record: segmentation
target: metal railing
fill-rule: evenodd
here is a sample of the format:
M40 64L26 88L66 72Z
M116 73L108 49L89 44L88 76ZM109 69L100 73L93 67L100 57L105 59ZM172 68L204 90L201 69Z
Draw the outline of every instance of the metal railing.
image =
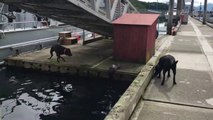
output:
M37 50L39 50L45 47L48 47L57 42L58 36L54 36L52 37L46 38L35 40L33 40L26 42L19 43L13 44L8 45L0 46L0 62L2 62L4 58L5 58L12 55L16 55L23 52L27 52Z
M76 0L75 2L77 5L81 4L80 6L84 5L85 6L94 10L101 15L106 17L107 18L111 21L117 18L125 13L127 13L138 12L134 6L133 6L129 0L77 0L78 3L76 3ZM69 0L70 2L74 2L73 0Z
M47 21L21 21L23 22L19 22L5 23L0 23L0 30L4 32L11 31L16 31L27 30L34 29L43 28L47 28L48 26L48 25Z
M52 37L46 38L35 40L33 40L26 42L19 43L13 44L2 46L0 46L0 50L6 49L14 47L23 47L29 45L37 44L41 44L45 42L56 41L58 38L58 36L54 36Z

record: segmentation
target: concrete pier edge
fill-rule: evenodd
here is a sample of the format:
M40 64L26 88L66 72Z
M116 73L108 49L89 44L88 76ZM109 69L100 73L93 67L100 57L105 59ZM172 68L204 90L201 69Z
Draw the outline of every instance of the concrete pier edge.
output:
M25 61L13 59L5 59L4 65L12 67L16 67L28 69L35 70L37 70L45 72L59 73L66 74L84 76L90 77L94 77L109 78L108 73L106 70L98 68L94 68L87 66L71 66L73 65L67 66L61 66L56 64L42 63L36 62L38 63L31 61ZM114 78L117 79L121 79L125 81L129 81L133 79L137 76L137 74L124 72L120 71L118 71L114 74Z
M161 56L166 53L169 49L169 47L173 38L172 36L167 36L162 39L166 39L162 45L157 49L155 54L146 64L138 75L133 81L130 86L129 86L125 92L111 110L104 120L135 120L137 119L140 112L143 107L143 102L142 97L147 86L150 81L154 71L154 68L158 61ZM135 108L137 107L135 106L141 106L139 107ZM135 111L134 114L133 113L132 115L133 111Z

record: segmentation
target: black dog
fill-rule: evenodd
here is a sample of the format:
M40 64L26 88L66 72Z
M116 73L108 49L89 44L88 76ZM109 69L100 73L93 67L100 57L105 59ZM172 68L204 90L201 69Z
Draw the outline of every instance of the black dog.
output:
M120 66L118 65L113 64L113 65L109 67L108 72L109 79L112 79L110 80L114 79L114 76L117 70L120 69Z
M50 54L51 54L50 58L47 59L51 59L53 55L54 50L55 51L57 58L58 63L60 58L64 61L66 60L62 57L60 56L64 54L68 56L72 56L71 50L68 48L66 48L58 44L55 45L53 45L50 50Z
M165 78L165 74L168 70L168 77L170 77L170 69L172 69L173 73L173 84L176 84L175 78L176 72L176 65L178 61L176 61L174 57L170 55L164 55L166 56L162 56L159 60L159 63L156 65L155 70L154 76L159 75L158 78L162 77L161 76L161 72L163 69L163 79L161 83L161 85L164 85Z

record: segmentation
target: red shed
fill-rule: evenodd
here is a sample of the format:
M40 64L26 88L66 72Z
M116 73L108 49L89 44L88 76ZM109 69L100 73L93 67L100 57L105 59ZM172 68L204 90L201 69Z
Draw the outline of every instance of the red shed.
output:
M136 62L141 62L146 63L153 55L155 51L156 28L156 27L158 15L159 14L125 14L119 18L114 21L113 22L113 28L114 32L113 36L114 38L114 42L113 51L114 49L113 55L115 59L120 60Z

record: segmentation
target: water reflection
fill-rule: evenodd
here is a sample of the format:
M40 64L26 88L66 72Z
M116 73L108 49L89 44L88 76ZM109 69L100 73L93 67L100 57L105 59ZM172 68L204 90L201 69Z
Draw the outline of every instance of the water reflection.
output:
M104 118L115 103L123 93L130 83L128 82L114 81L98 79L78 78L75 76L64 75L48 74L50 73L43 74L29 71L25 70L16 70L3 67L0 70L0 100L1 118L4 120L69 120L100 120Z

